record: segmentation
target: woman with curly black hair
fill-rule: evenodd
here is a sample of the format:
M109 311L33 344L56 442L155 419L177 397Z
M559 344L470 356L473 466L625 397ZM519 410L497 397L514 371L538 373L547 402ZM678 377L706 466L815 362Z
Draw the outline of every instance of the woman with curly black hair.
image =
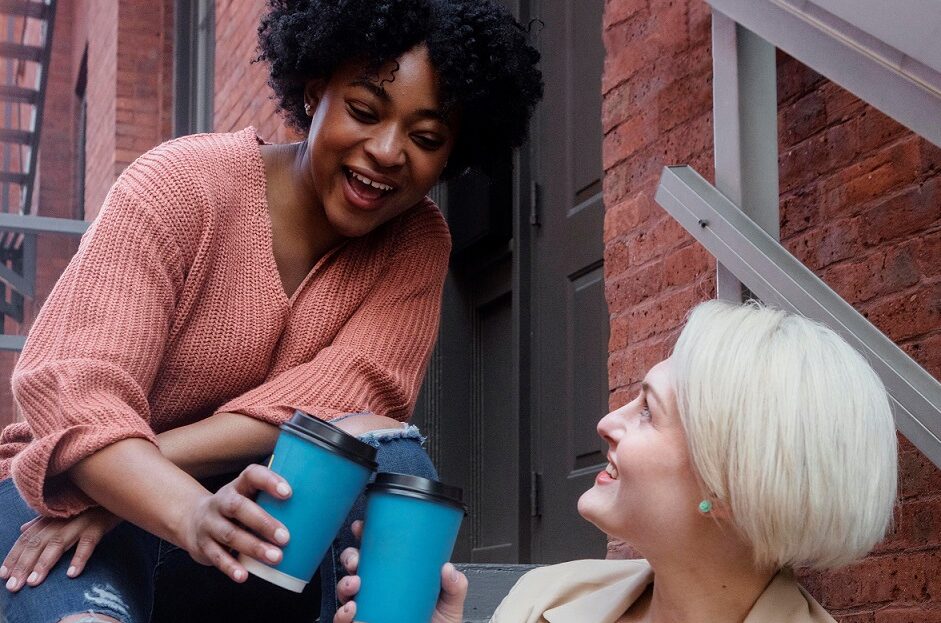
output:
M328 421L376 446L380 469L435 475L416 428L407 425L436 332L451 240L442 216L426 195L436 181L480 168L524 139L529 117L542 91L537 52L527 44L527 33L504 8L488 0L272 0L259 28L260 59L270 66L270 84L286 121L306 136L300 143L267 145L251 127L236 133L189 136L165 143L139 158L121 176L33 326L13 377L14 396L26 421L4 429L0 443L0 547L8 552L1 566L0 617L15 621L310 621L322 600L321 620L331 620L335 606L335 556L327 555L318 581L297 596L250 576L235 554L276 563L291 535L252 501L259 490L281 499L290 495L290 484L255 462L271 453L280 425L297 409ZM345 527L335 552L351 537Z

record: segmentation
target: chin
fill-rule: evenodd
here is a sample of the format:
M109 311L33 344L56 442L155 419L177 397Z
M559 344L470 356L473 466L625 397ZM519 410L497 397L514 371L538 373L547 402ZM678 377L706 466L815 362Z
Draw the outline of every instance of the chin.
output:
M597 515L597 500L593 497L594 490L593 488L584 492L579 498L577 502L577 508L578 512L583 518L592 523L595 523L594 517Z

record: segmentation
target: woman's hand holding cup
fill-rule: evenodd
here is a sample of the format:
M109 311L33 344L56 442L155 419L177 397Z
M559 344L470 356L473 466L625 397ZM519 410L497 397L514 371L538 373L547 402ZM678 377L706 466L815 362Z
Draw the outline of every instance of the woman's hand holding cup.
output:
M449 562L443 565L441 572L441 588L431 623L463 623L463 610L468 588L468 579ZM355 548L349 547L341 553L340 560L348 574L337 583L337 597L343 605L335 614L334 623L351 623L355 622L356 606L354 599L360 588L360 578L356 575L359 562L359 551ZM358 539L362 537L363 521L357 521L352 524L353 535Z
M277 499L288 499L291 495L291 488L285 480L269 469L260 465L250 465L234 480L200 501L187 517L182 545L197 562L216 567L236 582L246 581L248 573L232 554L232 550L266 563L278 563L282 557L281 547L289 541L289 534L284 525L265 512L254 500L258 492L263 491Z

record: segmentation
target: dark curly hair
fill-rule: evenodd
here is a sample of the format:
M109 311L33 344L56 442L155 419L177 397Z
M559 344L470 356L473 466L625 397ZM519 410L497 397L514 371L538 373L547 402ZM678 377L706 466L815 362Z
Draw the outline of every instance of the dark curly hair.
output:
M280 109L290 125L304 133L309 122L302 103L305 85L312 79L327 78L346 60L357 60L378 67L420 44L426 44L431 62L437 72L442 107L459 111L462 126L443 176L449 179L472 167L487 172L489 164L504 151L522 144L526 137L528 120L543 91L541 72L536 67L540 54L528 44L528 33L505 8L489 0L268 0L268 11L259 25L259 60L269 63L270 82Z

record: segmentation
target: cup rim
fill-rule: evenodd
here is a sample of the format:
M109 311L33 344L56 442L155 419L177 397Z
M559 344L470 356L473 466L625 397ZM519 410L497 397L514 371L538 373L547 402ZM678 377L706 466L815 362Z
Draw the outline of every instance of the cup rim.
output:
M327 421L322 420L297 409L291 419L280 425L281 430L292 433L333 451L373 471L378 467L376 460L377 449L373 446L360 440Z
M381 472L376 475L375 480L366 487L367 494L371 492L386 492L430 501L443 502L458 508L466 514L468 510L463 502L463 492L461 488L443 483L439 481L414 475L391 472Z

